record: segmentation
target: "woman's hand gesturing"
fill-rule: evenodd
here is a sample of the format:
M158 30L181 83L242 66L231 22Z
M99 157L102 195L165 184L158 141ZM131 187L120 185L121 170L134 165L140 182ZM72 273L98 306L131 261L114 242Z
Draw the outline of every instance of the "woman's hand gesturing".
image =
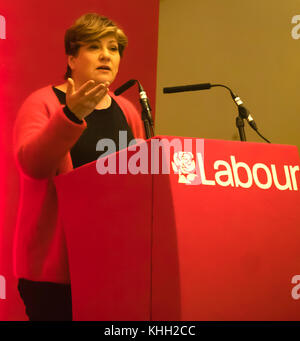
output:
M66 94L66 104L70 110L72 112L81 120L93 111L97 105L106 95L108 91L109 82L102 83L95 85L95 80L90 80L85 83L76 91L74 82L72 78L68 78L68 82Z

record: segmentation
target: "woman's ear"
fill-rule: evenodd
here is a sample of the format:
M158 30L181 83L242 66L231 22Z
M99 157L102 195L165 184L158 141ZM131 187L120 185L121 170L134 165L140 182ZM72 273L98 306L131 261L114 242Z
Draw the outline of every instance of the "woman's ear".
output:
M69 66L72 71L73 71L74 67L74 63L75 57L71 55L68 55L67 61Z

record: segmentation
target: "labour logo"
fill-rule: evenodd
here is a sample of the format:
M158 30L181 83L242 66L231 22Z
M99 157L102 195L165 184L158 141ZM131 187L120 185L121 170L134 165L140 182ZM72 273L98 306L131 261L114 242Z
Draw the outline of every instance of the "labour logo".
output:
M178 183L192 184L190 183L198 176L195 174L196 168L195 161L192 159L194 158L192 153L190 152L181 152L183 151L174 153L172 164L173 169L174 173L179 175Z

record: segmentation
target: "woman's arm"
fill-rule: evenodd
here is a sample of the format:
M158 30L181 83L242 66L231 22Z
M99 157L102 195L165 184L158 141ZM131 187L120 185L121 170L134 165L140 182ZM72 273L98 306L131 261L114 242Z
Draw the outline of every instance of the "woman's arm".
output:
M37 91L27 98L21 107L19 111L15 126L14 136L15 148L15 154L18 162L24 172L31 177L41 179L56 175L56 172L61 162L68 152L76 142L86 127L86 121L81 124L72 122L65 114L61 106L47 105L41 94Z

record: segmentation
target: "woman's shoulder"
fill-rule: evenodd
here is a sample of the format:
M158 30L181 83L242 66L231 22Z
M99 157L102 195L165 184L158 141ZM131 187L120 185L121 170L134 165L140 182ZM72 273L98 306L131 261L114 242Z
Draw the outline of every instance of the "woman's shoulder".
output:
M52 85L47 85L47 86L37 89L30 93L23 101L20 107L19 111L19 115L25 112L25 113L32 110L35 111L39 111L47 113L57 110L60 105L56 96L52 88Z
M39 105L57 105L56 101L57 101L52 85L47 85L47 86L37 89L33 91L27 96L23 102L22 106Z
M48 85L41 88L37 89L30 93L30 95L26 98L28 98L35 99L33 98L42 99L47 99L49 97L53 97L53 94L52 85Z

